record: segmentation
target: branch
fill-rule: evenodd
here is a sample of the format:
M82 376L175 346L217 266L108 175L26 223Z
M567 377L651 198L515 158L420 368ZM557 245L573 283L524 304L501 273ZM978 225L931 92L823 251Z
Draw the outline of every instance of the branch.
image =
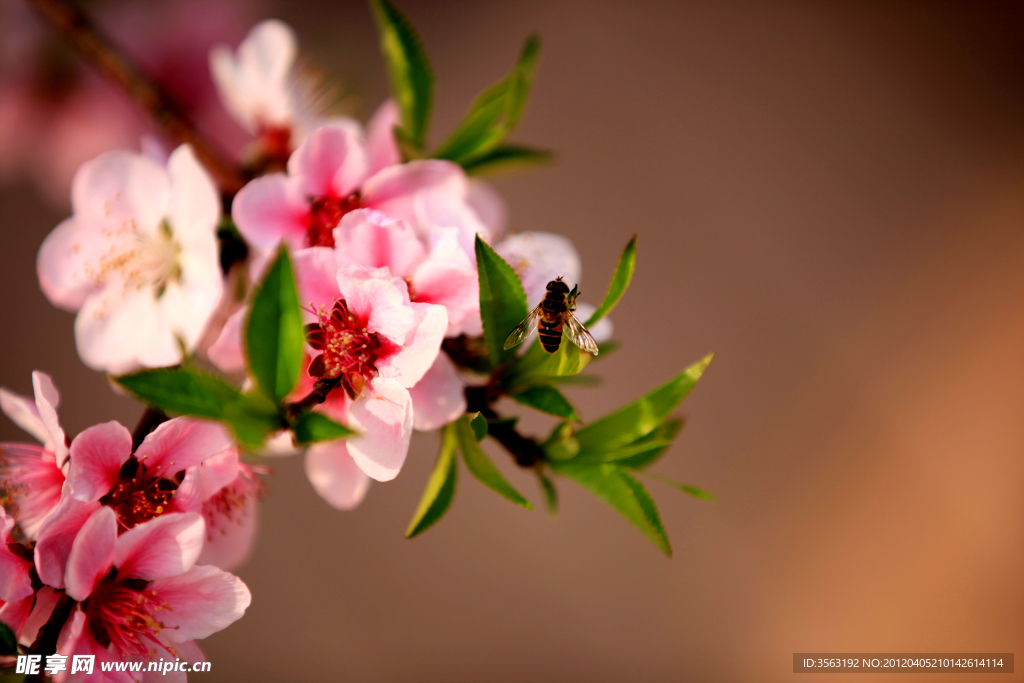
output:
M500 415L495 412L491 406L500 396L492 384L478 387L468 386L464 389L467 400L467 412L480 412L488 421L488 434L495 439L509 452L520 467L527 468L536 466L543 458L543 451L536 440L519 434L512 422L493 422L500 419Z
M121 88L125 93L153 117L159 126L178 144L187 143L191 144L197 156L214 178L224 193L233 195L245 184L245 177L211 142L198 132L176 101L112 44L110 40L99 31L84 11L65 0L29 0L46 20L60 33L75 52Z
M301 414L324 402L331 391L338 387L340 383L341 377L328 379L318 380L315 384L309 394L302 399L296 402L285 405L285 416L290 423Z

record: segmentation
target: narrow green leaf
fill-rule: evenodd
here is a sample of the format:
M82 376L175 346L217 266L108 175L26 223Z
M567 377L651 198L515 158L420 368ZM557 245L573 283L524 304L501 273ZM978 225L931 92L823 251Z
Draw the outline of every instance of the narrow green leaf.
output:
M712 501L718 501L717 497L712 493L694 486L682 483L666 477L645 471L641 474L649 478L676 489L698 499Z
M555 353L548 353L537 339L515 365L515 369L508 379L508 385L511 389L550 382L550 378L572 376L579 374L594 357L583 351L563 335L559 348Z
M9 656L16 655L18 651L17 637L9 626L0 621L0 656Z
M245 330L246 348L249 366L260 391L272 401L281 402L291 391L297 382L301 368L304 340L304 333L291 260L286 249L282 246L276 258L255 290Z
M433 93L433 78L426 54L418 35L409 20L388 0L370 0L379 31L381 47L389 75L391 90L400 111L403 124L411 142L418 148L422 150L431 108Z
M469 419L472 428L477 442L483 441L488 432L488 421L478 412L471 415Z
M170 367L144 370L118 377L114 380L145 404L172 414L192 416L218 420L224 418L226 407L242 396L238 390L220 378L194 368Z
M647 467L657 461L667 450L686 422L681 418L667 420L648 435L625 447L644 446L646 447L634 451L633 455L615 457L615 463L621 467L639 470Z
M292 427L298 444L304 444L339 439L354 434L354 431L320 413L312 412L307 412L300 415L295 421Z
M516 66L510 74L484 91L473 102L463 121L435 153L434 157L460 162L469 162L479 157L487 156L503 141L516 125L523 111L533 79L533 70L539 51L540 44L538 36L531 36L525 43Z
M454 424L457 437L467 467L473 476L489 488L510 501L527 509L533 510L533 505L513 488L480 448L468 415L463 415Z
M525 293L519 278L511 266L477 235L475 243L478 270L480 307L485 339L488 349L488 353L494 365L498 365L515 355L515 349L504 350L503 345L508 335L529 314Z
M261 394L254 393L241 396L225 406L223 421L230 426L236 438L241 445L251 450L260 450L270 433L287 427L279 415L276 407L269 399Z
M557 514L558 508L558 493L553 481L547 475L542 469L536 469L537 474L541 489L544 495L545 503L547 511L550 517L554 518Z
M621 514L657 546L667 556L671 557L672 550L655 505L645 488L625 471L611 464L597 465L579 465L572 463L552 463L553 469L589 490Z
M526 146L509 144L498 146L486 153L459 161L468 174L477 176L490 174L521 166L547 164L553 162L554 156L550 151L531 148Z
M511 396L512 399L519 403L566 420L581 422L574 408L565 396L555 387L548 385L537 385L525 389Z
M633 442L657 428L691 391L712 359L713 354L709 354L664 385L620 409L580 429L575 433L582 451L612 451Z
M612 311L630 284L635 269L636 247L636 235L634 235L621 255L607 292L602 303L584 324L588 328Z
M412 538L422 533L438 521L449 509L454 496L457 479L457 470L456 455L457 441L454 424L448 424L441 431L441 447L437 460L417 509L409 526L405 533L405 538Z

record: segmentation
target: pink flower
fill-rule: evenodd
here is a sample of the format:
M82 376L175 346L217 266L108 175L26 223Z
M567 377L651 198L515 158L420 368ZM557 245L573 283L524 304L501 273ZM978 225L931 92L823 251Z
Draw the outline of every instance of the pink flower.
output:
M162 654L194 660L202 658L193 641L207 637L241 618L251 601L250 592L240 579L216 567L196 565L205 537L203 518L198 513L173 513L145 522L120 535L118 517L112 508L104 507L91 516L73 542L67 565L66 593L78 602L58 638L57 651L64 655L97 654L96 670L100 670L100 662L128 658L148 659Z
M122 151L105 153L82 167L76 175L72 193L73 216L59 225L45 240L39 251L37 267L41 288L52 304L77 313L75 331L78 350L84 362L94 369L117 373L139 366L154 367L180 362L182 342L187 352L194 348L219 300L223 289L215 230L219 219L219 199L214 185L186 144L171 154L166 170L141 155Z
M340 120L316 130L288 159L288 174L276 173L259 177L244 187L234 199L232 215L242 235L258 252L269 253L283 240L294 250L314 246L334 246L334 230L346 214L360 208L373 208L406 221L427 244L433 244L436 230L446 228L453 229L463 250L472 258L474 236L479 233L489 240L491 232L469 201L484 196L472 194L469 182L459 165L439 160L422 160L376 168L378 153L368 148L361 129L354 121Z
M20 600L34 593L29 573L32 563L22 557L14 554L7 544L11 532L15 524L14 518L10 516L0 506L0 600L6 602Z
M57 509L40 528L35 549L35 561L40 578L44 583L59 588L65 584L64 569L74 541L87 521L105 508L113 511L119 533L124 533L145 522L173 512L200 512L204 502L238 474L237 456L224 455L235 449L224 429L219 424L185 418L178 418L165 422L148 435L133 455L131 433L115 421L93 426L79 434L72 443L66 489ZM210 463L205 471L203 462Z
M24 534L30 539L34 539L41 525L49 515L53 513L59 503L64 480L63 469L68 457L68 449L63 431L59 425L56 412L59 401L59 395L49 376L36 370L32 375L35 395L34 401L0 387L0 409L17 424L41 442L42 446L20 443L0 443L0 484L10 499L12 510Z
M336 251L324 248L299 251L295 256L300 298L313 304L308 313L307 338L314 355L307 370L311 379L340 379L341 388L319 409L357 430L360 434L345 441L316 444L307 451L306 469L315 488L331 504L342 509L356 505L364 492L367 477L383 482L396 477L405 459L414 422L414 404L409 390L425 379L437 360L448 320L444 306L411 302L405 281L391 275L387 268L371 269L357 266L339 267Z

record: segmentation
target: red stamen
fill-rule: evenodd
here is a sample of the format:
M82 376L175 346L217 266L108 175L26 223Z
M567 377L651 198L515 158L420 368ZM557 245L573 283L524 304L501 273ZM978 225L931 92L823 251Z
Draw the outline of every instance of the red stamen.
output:
M360 207L360 197L358 193L353 193L344 198L330 197L319 197L311 200L308 221L308 231L306 237L306 247L320 246L335 247L333 231L340 222L343 216Z
M155 613L168 608L167 604L157 599L156 595L146 590L148 582L137 579L117 580L115 568L100 583L83 605L86 612L87 624L98 643L105 647L111 644L123 655L147 655L151 645L165 625L154 617Z
M381 344L376 334L367 332L365 323L349 311L344 299L337 299L334 304L329 315L322 310L315 311L319 322L307 326L307 340L312 348L323 352L312 360L307 371L310 376L319 379L341 378L341 384L349 396L354 399L361 393L367 381L376 376L375 363Z

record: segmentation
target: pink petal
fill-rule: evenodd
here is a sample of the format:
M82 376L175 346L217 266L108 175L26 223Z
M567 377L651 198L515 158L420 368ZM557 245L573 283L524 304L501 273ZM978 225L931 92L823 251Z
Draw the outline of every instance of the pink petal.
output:
M2 525L2 545L0 545L0 600L7 601L19 600L30 595L34 592L29 574L31 563L13 553L6 544L10 532L16 522L0 507L0 525Z
M89 264L99 261L110 249L110 243L80 217L73 216L60 223L44 240L37 255L37 275L41 289L48 300L55 306L73 312L81 308L87 296L100 288L100 284L92 274L94 270Z
M439 160L419 160L398 165L388 166L366 180L362 188L362 204L367 207L377 209L394 216L409 220L413 218L411 201L414 195L421 191L442 185L456 177L465 176L460 166L451 162Z
M48 586L43 586L35 596L34 605L32 599L26 598L29 602L29 611L18 641L23 645L29 646L33 644L37 637L40 629L47 623L59 599L64 593Z
M296 252L293 256L297 287L301 306L311 306L315 309L323 306L328 313L340 294L338 287L338 262L335 250L327 247L313 247Z
M530 305L535 305L543 299L547 283L557 277L562 277L568 284L570 288L579 282L581 275L581 263L580 258L571 240L561 235L543 232L525 232L507 236L495 246L495 250L510 264L520 277Z
M221 201L215 186L210 176L197 159L191 145L185 144L180 146L171 154L167 164L171 185L169 216L172 231L179 244L187 248L199 241L212 243L216 247L216 228L220 218Z
M223 629L241 617L251 602L251 593L239 578L213 566L196 566L181 574L156 579L147 589L168 605L167 611L159 614L164 627L159 634L173 643L204 638Z
M306 474L314 488L326 502L336 509L345 510L353 509L361 503L368 489L370 480L352 458L344 441L331 442L314 444L307 449L305 460Z
M116 232L129 223L136 232L155 234L168 212L170 201L170 183L166 170L149 159L132 152L117 150L103 153L81 169L75 178L72 198L74 214L77 218Z
M238 192L232 203L232 217L239 231L248 243L260 250L271 251L284 239L293 250L303 248L307 229L309 207L299 188L283 174L277 173L259 177L250 182Z
M416 224L430 236L439 228L455 229L460 245L475 264L475 251L474 244L477 234L486 242L492 241L491 231L478 215L469 202L469 181L461 167L456 165L444 182L417 192L413 204L413 208Z
M370 174L374 174L386 167L401 163L401 155L395 140L393 130L395 126L400 125L400 113L394 99L387 99L377 110L371 118L367 126L367 144L369 156Z
M242 325L248 309L240 309L227 319L218 338L210 347L207 352L207 357L218 369L227 374L231 374L242 371L245 367L245 360L242 349Z
M53 448L49 431L43 421L33 400L10 391L5 388L0 388L0 409L17 425L35 438L49 450Z
M339 256L339 261L344 265L356 264L370 268L388 267L394 276L407 277L412 274L414 268L426 255L425 249L416 234L408 223L375 210L359 209L344 216L339 225L334 231L335 247Z
M34 552L35 565L40 578L44 583L57 588L63 588L65 584L65 569L75 540L84 524L101 506L98 502L82 502L68 495L61 502L57 509L40 527Z
M60 426L56 410L60 400L59 393L49 375L39 371L34 371L32 375L35 397L35 401L39 416L46 429L49 438L43 444L50 444L49 449L54 453L57 467L62 468L69 452L64 431Z
M68 595L79 601L86 599L93 591L96 586L109 572L113 564L113 554L117 535L118 525L116 515L111 508L102 506L92 514L82 527L72 546L68 560L65 581Z
M414 303L409 305L416 313L417 325L406 339L406 345L393 354L379 359L376 366L381 377L394 379L404 387L411 387L420 381L433 364L440 351L441 344L448 326L447 311L443 306L419 303Z
M258 483L248 475L239 476L204 502L202 509L207 531L206 542L197 564L214 566L229 571L243 564L251 552L258 526Z
M230 448L215 456L204 460L198 468L201 485L201 496L204 501L217 493L223 487L235 481L241 471L237 448Z
M186 469L184 477L175 491L171 503L171 512L198 512L202 506L202 485L199 465Z
M372 270L356 266L339 269L337 275L338 288L348 304L350 310L358 316L367 320L367 330L382 335L398 345L404 345L409 334L415 328L417 321L415 312L411 306L406 285L402 279L392 277L387 268Z
M475 266L460 246L455 230L442 231L431 250L430 256L413 273L410 286L412 298L418 302L443 305L448 311L448 328L445 336L451 337L466 334L470 336L482 335L482 324L480 316L478 274Z
M365 147L359 127L354 121L335 119L332 123L317 129L294 151L288 161L288 175L297 182L302 196L308 199L323 197L343 198L355 191L366 176L367 162Z
M65 477L57 466L54 455L40 446L16 443L0 443L0 486L9 496L11 509L26 536L35 538L41 525L56 509L60 501Z
M0 601L0 622L8 626L19 638L22 632L33 607L35 600L35 595L30 595L20 600L5 602ZM44 590L53 590L48 587L43 587L40 592ZM27 645L32 645L30 641Z
M407 389L394 380L378 377L370 381L360 396L350 406L349 423L359 434L346 440L348 451L357 464L369 477L378 481L387 481L396 477L407 455L412 429L413 414L411 398Z
M232 440L223 426L219 423L184 417L172 419L160 425L146 437L134 454L151 473L168 478L180 471L199 464L206 459L220 454L231 446Z
M201 551L205 535L205 525L201 516L196 512L166 514L138 525L122 534L117 540L113 553L113 563L118 569L118 578L140 578L149 580L177 575L189 570L193 566Z
M71 444L71 462L67 479L71 496L83 502L97 501L111 490L119 481L120 468L132 454L132 438L127 429L115 421L111 421L88 428L77 436Z
M470 178L468 184L465 201L489 230L492 240L505 232L508 220L508 208L504 200L491 184L481 180Z
M434 430L453 421L466 411L466 401L463 381L458 374L456 367L447 354L442 352L437 357L431 368L416 385L409 390L412 400L414 415L414 429L422 431Z

